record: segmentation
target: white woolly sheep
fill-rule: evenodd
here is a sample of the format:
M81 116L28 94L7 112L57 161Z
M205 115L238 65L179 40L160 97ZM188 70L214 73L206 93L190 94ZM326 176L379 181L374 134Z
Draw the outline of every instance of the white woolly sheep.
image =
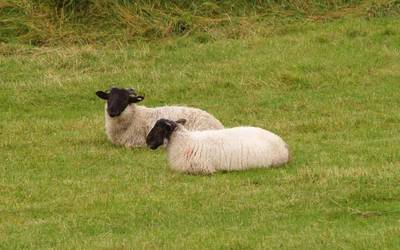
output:
M289 162L289 152L287 144L278 136L273 133L257 127L238 127L219 130L195 131L189 131L182 126L187 120L181 119L175 122L167 119L159 119L155 125L149 133L146 139L146 143L151 149L155 149L165 143L167 147L168 160L171 167L175 170L188 173L206 174L210 174L218 170L241 170L253 168L276 166Z
M123 145L127 147L146 147L146 136L158 119L165 118L175 120L182 117L190 121L184 126L189 130L223 129L223 124L210 114L202 110L195 108L179 106L167 106L152 108L136 105L135 103L142 101L145 97L137 95L133 89L111 88L108 93L101 91L97 91L96 95L102 99L108 100L105 107L105 127L107 136L112 143L119 145Z

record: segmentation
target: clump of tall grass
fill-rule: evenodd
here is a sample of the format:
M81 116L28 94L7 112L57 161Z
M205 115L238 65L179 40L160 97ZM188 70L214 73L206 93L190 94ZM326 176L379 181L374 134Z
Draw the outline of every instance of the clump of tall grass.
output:
M377 3L372 5L367 9L367 13L368 17L377 17L390 16L399 15L400 13L400 0L395 0L391 1L381 1Z
M399 14L399 0L392 1L384 0L375 2L358 0L252 0L248 1L236 0L229 1L205 0L196 1L190 0L172 1L160 0L31 0L14 0L0 3L0 42L20 42L35 45L46 45L72 43L106 43L111 40L128 41L138 39L156 39L174 36L183 36L195 33L212 36L216 34L223 34L234 37L246 36L254 23L280 20L293 16L303 18L318 16L329 16L329 12L337 12L349 13L349 9L359 10L354 13L364 13L368 16L377 16ZM211 32L218 28L223 32Z

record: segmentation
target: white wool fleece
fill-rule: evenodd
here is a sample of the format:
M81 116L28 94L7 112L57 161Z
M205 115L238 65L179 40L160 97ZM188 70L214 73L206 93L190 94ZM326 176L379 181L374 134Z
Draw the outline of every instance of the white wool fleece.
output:
M276 166L289 162L289 152L287 144L281 138L275 134L260 128L252 127L239 127L219 130L199 131L187 131L180 123L175 132L173 132L167 144L168 159L171 166L174 170L188 173L209 174L219 170L241 170L253 168Z
M179 106L168 106L152 108L148 108L144 106L140 106L135 104L131 104L117 117L110 117L105 109L105 123L106 133L109 139L112 143L129 147L146 147L146 136L157 121L162 118L173 120L184 119L188 121L185 127L189 130L224 129L222 123L210 114L202 110L195 108Z

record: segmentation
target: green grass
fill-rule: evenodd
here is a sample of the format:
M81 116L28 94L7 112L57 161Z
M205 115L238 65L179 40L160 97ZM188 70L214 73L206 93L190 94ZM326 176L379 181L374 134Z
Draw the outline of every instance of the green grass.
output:
M307 19L317 20L324 19L328 20L351 16L364 17L368 18L389 16L396 17L400 16L400 2L396 0L252 0L245 1L241 0L220 1L216 0L72 0L4 0L0 4L0 43L22 43L37 46L71 45L94 44L127 43L143 40L157 40L161 38L183 37L195 34L202 40L217 40L223 38L242 38L254 33L263 34L269 33L269 29L256 24L263 22L271 26L277 23L284 23Z
M63 47L35 47L11 43L0 46L0 248L9 249L31 248L36 249L56 248L63 249L143 248L218 249L313 249L317 248L396 249L400 244L400 97L400 20L388 17L369 20L352 18L328 22L301 22L273 27L269 33L254 34L243 39L204 40L194 35L148 43L139 41L130 45L110 46L91 45ZM133 87L146 95L144 105L184 104L205 109L216 116L228 127L243 125L259 126L280 134L291 147L293 155L291 163L282 168L223 173L202 177L175 173L168 168L164 151L131 150L111 145L105 137L103 114L104 103L94 95L95 91L107 89L110 85Z

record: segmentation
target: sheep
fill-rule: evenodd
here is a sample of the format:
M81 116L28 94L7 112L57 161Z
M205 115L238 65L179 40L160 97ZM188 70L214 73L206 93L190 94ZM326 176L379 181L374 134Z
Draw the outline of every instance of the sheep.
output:
M159 119L146 138L146 143L150 149L155 149L164 144L166 144L168 159L171 168L177 171L195 174L211 174L218 170L243 170L252 168L277 166L289 162L289 150L287 145L278 135L260 128L254 127L238 127L219 130L195 131L188 131L183 125L187 121L184 119L174 121L166 119Z
M121 145L128 147L146 147L146 136L157 120L161 118L176 119L183 117L191 121L187 123L186 128L190 130L223 129L222 123L210 114L202 110L195 108L180 106L167 106L152 108L136 105L145 98L139 95L131 88L127 89L121 88L110 88L108 92L99 91L95 92L98 97L107 101L105 108L105 128L108 139L114 144Z

